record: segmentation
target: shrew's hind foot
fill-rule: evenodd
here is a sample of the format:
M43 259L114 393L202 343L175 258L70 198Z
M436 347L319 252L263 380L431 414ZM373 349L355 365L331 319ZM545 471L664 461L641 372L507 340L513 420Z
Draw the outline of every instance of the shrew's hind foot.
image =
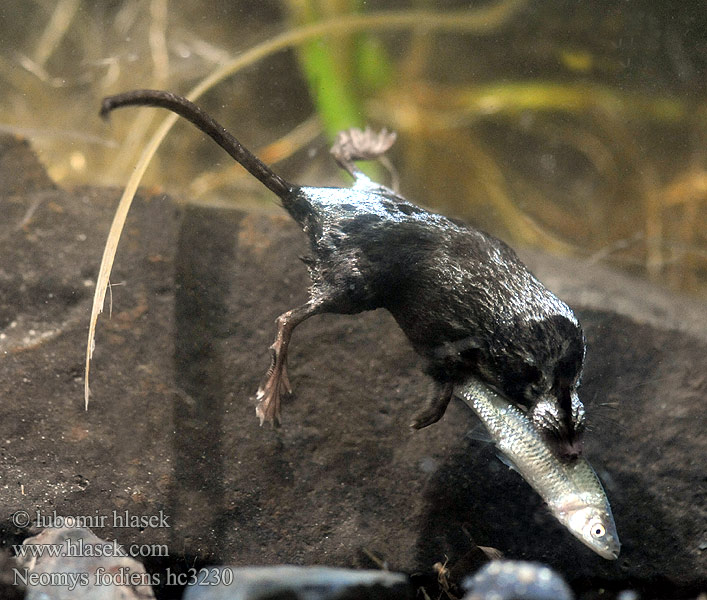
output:
M413 419L410 426L415 429L420 429L428 426L440 420L444 414L453 394L453 383L435 383L433 389L424 407L414 415Z
M282 398L290 394L292 390L287 372L287 351L293 330L300 323L311 316L321 311L321 306L312 302L306 304L282 314L277 320L278 331L276 339L270 348L271 352L271 364L264 382L257 391L256 396L257 402L256 411L261 427L266 420L275 426L280 425L280 408Z
M280 416L281 400L292 393L291 387L287 373L286 365L283 365L278 371L274 367L277 358L273 358L273 364L266 375L266 379L259 388L256 394L256 399L258 403L256 407L256 413L262 426L265 421L267 421L276 427L280 425L281 421Z
M357 170L353 161L364 160L382 159L383 155L396 141L396 132L389 132L384 128L379 133L367 126L364 130L353 128L339 132L330 152L338 164L356 178Z

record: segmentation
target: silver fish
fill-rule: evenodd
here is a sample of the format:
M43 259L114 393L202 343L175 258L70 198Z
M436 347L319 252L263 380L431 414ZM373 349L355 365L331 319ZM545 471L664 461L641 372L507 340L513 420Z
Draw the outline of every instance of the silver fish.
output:
M609 502L600 481L589 463L581 457L569 461L561 459L553 453L547 443L535 429L524 412L477 380L471 380L455 388L455 393L472 408L488 430L497 447L514 466L521 475L545 501L553 515L575 536L602 557L611 560L618 559L620 544Z

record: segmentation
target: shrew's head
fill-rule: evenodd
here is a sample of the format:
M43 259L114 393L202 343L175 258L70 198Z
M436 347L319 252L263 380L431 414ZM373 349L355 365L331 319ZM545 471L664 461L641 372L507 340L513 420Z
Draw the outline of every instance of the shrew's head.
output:
M556 449L561 456L575 457L581 454L582 437L585 427L585 411L577 393L583 368L585 352L585 340L581 327L570 312L537 319L519 319L506 333L499 336L500 344L493 345L495 385L511 399L528 407L530 417L535 427Z

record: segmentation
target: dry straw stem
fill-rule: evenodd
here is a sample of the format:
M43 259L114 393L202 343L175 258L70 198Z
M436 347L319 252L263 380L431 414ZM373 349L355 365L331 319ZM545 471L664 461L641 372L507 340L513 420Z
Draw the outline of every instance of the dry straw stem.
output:
M33 56L34 63L42 69L64 37L79 7L79 0L59 0L48 25L44 30L36 46Z
M442 13L431 11L384 11L368 14L341 15L335 18L284 32L250 49L213 72L187 94L187 98L194 101L215 85L238 71L259 61L265 57L323 35L343 35L363 31L378 31L393 30L483 32L494 29L504 23L526 4L526 0L506 0L497 4L474 10L454 11ZM144 148L122 195L113 219L102 258L93 301L86 352L84 391L85 407L87 411L90 393L89 381L90 363L95 346L95 334L98 315L102 312L110 274L120 237L130 207L140 181L149 163L162 141L178 118L174 113L166 117Z
M166 37L168 9L167 0L152 0L150 4L150 23L148 35L150 52L152 59L152 86L159 89L165 86L168 79L169 69L169 61ZM141 145L152 121L155 117L155 111L147 108L138 111L136 116L130 127L120 150L113 159L111 168L108 172L108 180L114 180L117 174L125 172L134 155L134 149Z

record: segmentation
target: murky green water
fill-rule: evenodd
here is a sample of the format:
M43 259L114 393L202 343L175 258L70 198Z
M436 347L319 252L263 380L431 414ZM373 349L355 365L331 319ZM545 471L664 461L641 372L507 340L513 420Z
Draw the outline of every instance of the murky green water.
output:
M2 27L0 128L29 137L57 183L124 184L149 136L166 115L152 109L115 115L108 126L96 116L102 96L138 87L164 88L184 93L222 65L281 34L317 21L345 22L324 38L310 37L272 51L213 87L200 102L268 162L282 161L277 167L291 179L308 183L344 182L325 152L336 127L370 123L396 130L400 138L391 155L401 178L403 192L418 202L470 220L503 236L508 241L609 262L676 288L704 293L707 246L705 222L707 195L705 143L707 129L705 11L700 3L528 2L520 0L471 4L467 2L252 2L180 3L163 0L100 3L65 0L26 3L18 0L4 3ZM213 146L183 124L178 124L163 143L144 180L190 200L240 202L252 183ZM395 19L411 10L464 15L451 24L428 17L402 24ZM386 17L362 25L355 20L382 10L394 11Z

